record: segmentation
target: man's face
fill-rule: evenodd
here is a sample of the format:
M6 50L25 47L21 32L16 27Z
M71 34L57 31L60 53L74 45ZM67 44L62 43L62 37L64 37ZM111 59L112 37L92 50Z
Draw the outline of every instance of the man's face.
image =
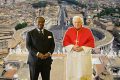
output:
M82 20L80 18L76 18L73 20L73 24L76 29L80 29L82 26Z
M44 25L45 22L41 19L39 19L38 22L38 27L39 29L43 29Z

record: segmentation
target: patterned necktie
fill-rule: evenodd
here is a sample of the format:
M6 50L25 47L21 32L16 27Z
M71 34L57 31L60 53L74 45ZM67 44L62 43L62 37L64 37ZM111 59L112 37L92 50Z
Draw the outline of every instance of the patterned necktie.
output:
M43 37L43 32L44 31L40 30L40 33Z

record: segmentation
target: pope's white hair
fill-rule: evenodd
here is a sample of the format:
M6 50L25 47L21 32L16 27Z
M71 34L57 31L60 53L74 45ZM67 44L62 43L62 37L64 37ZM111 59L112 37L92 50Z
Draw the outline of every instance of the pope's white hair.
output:
M83 25L83 18L80 16L74 16L72 20L73 21L76 19L80 19L80 22L81 20Z

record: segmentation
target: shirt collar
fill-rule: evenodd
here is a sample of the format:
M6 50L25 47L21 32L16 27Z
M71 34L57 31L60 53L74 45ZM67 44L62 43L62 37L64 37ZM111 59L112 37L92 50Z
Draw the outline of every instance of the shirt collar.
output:
M36 28L39 33L40 31L40 29L38 28ZM41 30L44 35L44 29Z

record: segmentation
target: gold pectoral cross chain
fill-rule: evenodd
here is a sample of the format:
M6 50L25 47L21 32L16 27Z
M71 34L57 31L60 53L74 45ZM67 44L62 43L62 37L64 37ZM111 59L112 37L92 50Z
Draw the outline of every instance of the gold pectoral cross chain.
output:
M75 42L76 45L78 45L78 41L79 43L78 38L78 30L77 32L77 36Z

